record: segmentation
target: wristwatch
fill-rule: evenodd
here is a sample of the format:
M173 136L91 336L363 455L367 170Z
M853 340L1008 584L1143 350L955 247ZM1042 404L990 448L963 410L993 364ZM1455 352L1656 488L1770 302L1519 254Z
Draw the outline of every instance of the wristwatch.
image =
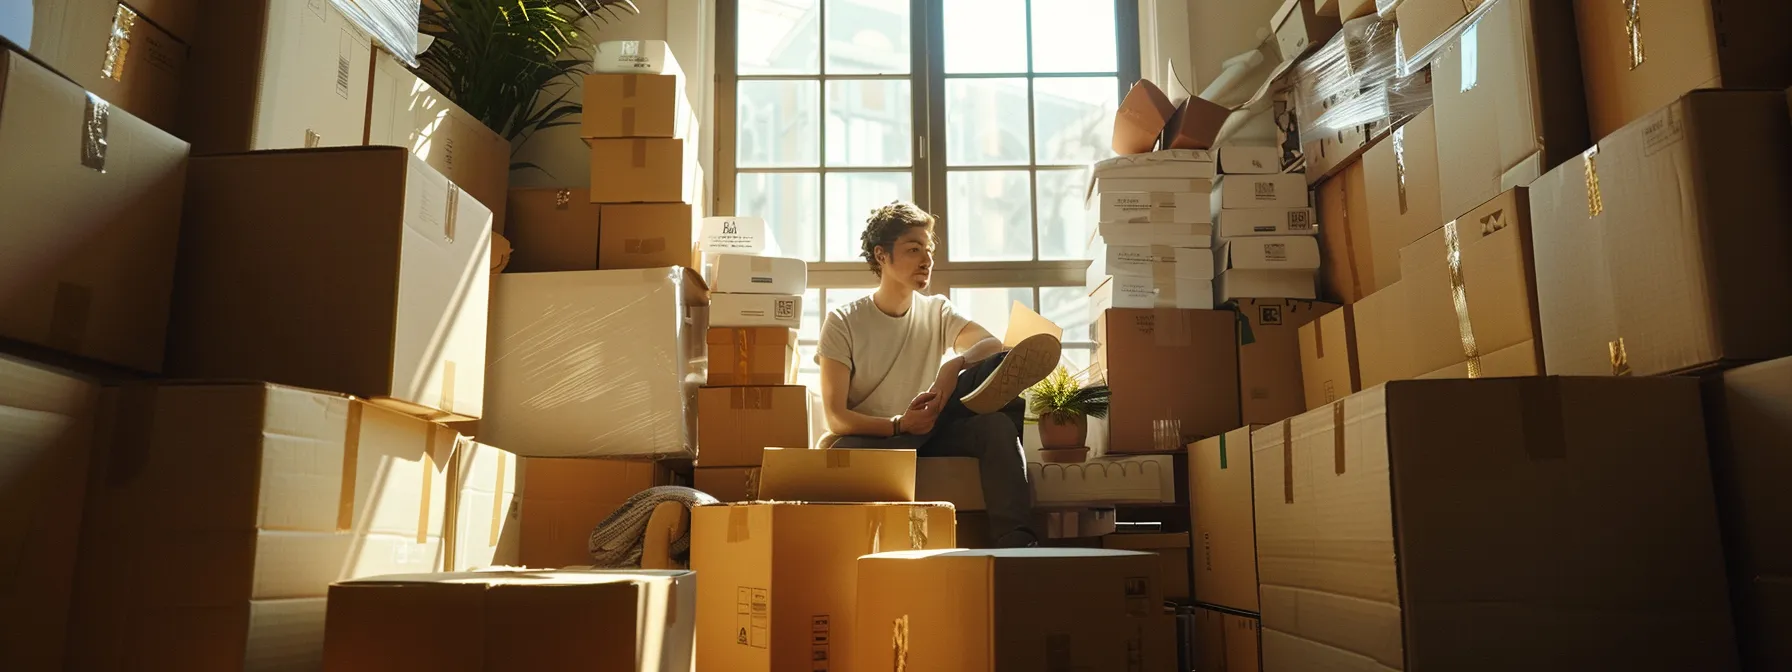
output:
M892 437L899 436L902 434L900 423L902 419L902 414L899 414L891 418L892 424Z

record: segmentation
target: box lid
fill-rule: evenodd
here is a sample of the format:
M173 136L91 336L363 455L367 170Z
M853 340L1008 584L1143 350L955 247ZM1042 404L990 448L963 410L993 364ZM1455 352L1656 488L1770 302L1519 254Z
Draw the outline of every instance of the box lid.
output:
M824 450L790 449L766 447L762 457L759 497L767 500L837 502L909 502L915 499L916 453L911 450L877 449L828 449Z

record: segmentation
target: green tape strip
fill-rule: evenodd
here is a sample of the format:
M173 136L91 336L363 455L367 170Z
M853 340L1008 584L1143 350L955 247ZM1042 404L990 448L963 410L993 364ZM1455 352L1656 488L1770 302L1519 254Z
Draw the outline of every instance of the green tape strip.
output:
M1227 469L1228 465L1226 438L1225 434L1219 435L1219 463L1222 470Z

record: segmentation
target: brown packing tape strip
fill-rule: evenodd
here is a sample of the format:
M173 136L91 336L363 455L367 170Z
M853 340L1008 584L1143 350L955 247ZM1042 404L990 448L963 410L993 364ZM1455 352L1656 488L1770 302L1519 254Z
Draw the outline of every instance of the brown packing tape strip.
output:
M85 111L82 126L82 145L81 149L82 165L93 170L104 173L106 166L109 126L110 103L89 92L86 97Z
M754 500L758 499L758 490L761 472L761 468L757 467L744 469L745 493L748 500Z
M1636 70L1646 62L1646 56L1642 33L1642 19L1640 9L1641 0L1621 0L1624 4L1626 12L1625 24L1630 70Z
M907 662L909 654L909 616L905 614L893 620L892 638L893 672L907 672Z
M750 532L749 513L748 506L732 505L727 507L728 515L726 538L727 543L736 543L751 539Z
M415 538L415 544L427 544L432 507L431 503L435 465L433 453L437 440L439 425L430 421L426 435L424 450L419 462L422 469L419 512Z
M1335 474L1342 475L1346 473L1346 440L1344 399L1332 403L1333 419L1334 451L1334 462Z
M1603 213L1603 203L1601 187L1596 165L1599 152L1599 146L1595 145L1583 153L1583 157L1588 205L1589 218L1600 217Z
M496 451L498 461L493 489L493 501L491 513L488 546L493 548L498 545L501 534L502 523L506 513L505 507L503 502L509 461L513 457L505 451Z
M1561 389L1562 379L1551 377L1536 377L1519 380L1522 428L1525 448L1528 457L1533 460L1566 459L1566 442Z
M620 115L621 135L628 137L634 136L637 129L635 99L638 94L639 77L634 74L624 74L621 81L621 104Z
M773 406L772 388L756 387L731 387L731 408L735 410L771 410Z
M851 451L846 449L829 449L823 451L825 455L825 465L827 469L847 468L851 468Z
M456 403L456 383L457 363L452 360L443 360L442 365L442 379L440 397L441 412L453 414Z
M359 450L362 428L364 405L362 401L351 399L348 403L346 427L344 438L336 529L340 532L353 531L353 523Z
M51 346L70 352L81 352L91 317L92 291L89 286L67 282L58 282L53 300L48 339Z
M882 536L885 511L884 507L872 506L867 506L864 511L865 515L864 526L864 537L867 541L866 551L862 555L868 555L883 552Z
M1344 236L1346 266L1350 276L1350 286L1352 295L1360 299L1364 296L1361 273L1358 267L1356 250L1349 213L1350 209L1349 191L1347 181L1344 181L1344 188L1340 189L1341 206L1338 211L1341 215L1343 220L1341 228ZM1345 180L1342 174L1331 179Z
M117 5L114 20L108 42L101 75L118 83L123 80L131 48L132 34L139 15L133 10L121 3Z
M732 333L736 346L736 377L750 379L750 350L755 345L756 335L751 329L734 329Z
M911 505L908 509L909 526L908 526L910 550L920 550L928 547L931 511L930 507Z
M637 127L637 115L636 110L632 105L623 107L620 111L620 128L622 136L631 136L635 135Z
M1404 126L1393 130L1391 140L1395 161L1396 180L1399 214L1404 215L1408 213L1407 171L1406 166L1404 140Z
M1285 419L1282 424L1283 473L1284 483L1284 493L1285 503L1292 504L1294 500L1294 493L1293 478L1294 474L1293 463L1293 451L1291 429L1291 419Z
M632 143L632 167L638 169L647 167L647 143L645 139L635 139Z
M1457 220L1452 220L1443 226L1446 249L1446 256L1453 308L1456 316L1462 352L1466 362L1468 378L1477 379L1482 376L1481 359L1468 308L1462 262L1462 249Z
M457 233L458 214L461 192L459 187L450 182L448 186L444 218L444 239L448 242L453 242Z
M1632 370L1628 360L1627 346L1624 339L1621 337L1613 341L1608 342L1608 353L1612 375L1621 377L1632 375Z

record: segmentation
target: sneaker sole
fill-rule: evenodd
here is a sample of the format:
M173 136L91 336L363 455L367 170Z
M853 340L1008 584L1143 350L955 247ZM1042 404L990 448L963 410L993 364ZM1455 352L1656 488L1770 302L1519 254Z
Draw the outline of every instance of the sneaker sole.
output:
M997 368L979 387L960 399L967 409L978 414L986 414L998 411L1057 368L1061 352L1061 342L1048 335L1040 334L1026 338L1009 351Z

